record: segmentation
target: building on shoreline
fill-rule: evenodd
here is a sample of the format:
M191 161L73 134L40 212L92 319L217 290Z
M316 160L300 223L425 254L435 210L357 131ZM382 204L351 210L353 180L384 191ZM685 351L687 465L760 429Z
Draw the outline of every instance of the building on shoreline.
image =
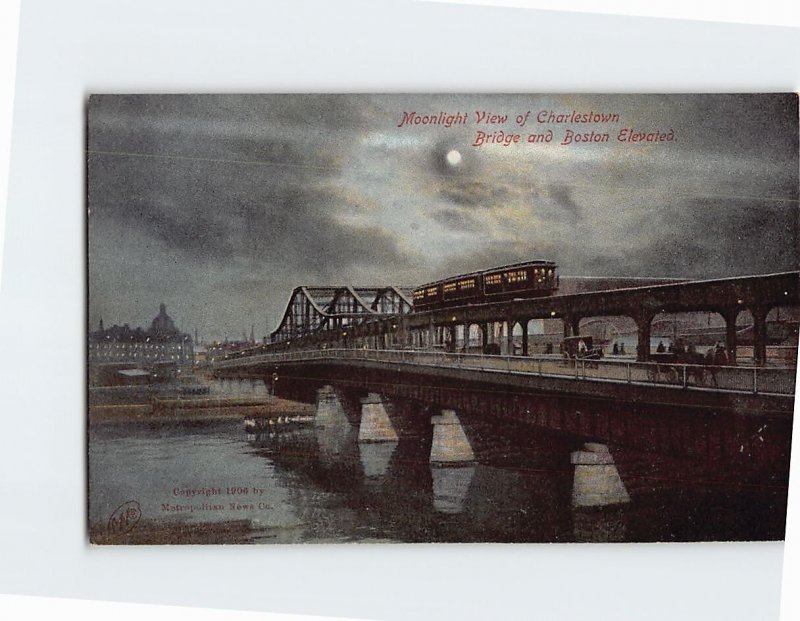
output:
M139 327L132 329L127 323L122 326L116 325L105 328L101 319L99 329L89 334L89 342L88 355L90 364L124 364L133 363L140 366L173 365L177 367L193 364L194 353L192 336L181 332L176 327L173 320L167 313L165 304L161 302L159 313L152 321L148 331Z

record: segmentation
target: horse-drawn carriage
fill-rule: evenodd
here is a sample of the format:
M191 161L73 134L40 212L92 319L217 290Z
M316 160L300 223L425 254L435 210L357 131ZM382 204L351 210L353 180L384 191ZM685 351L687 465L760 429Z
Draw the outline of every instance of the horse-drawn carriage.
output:
M592 337L587 335L579 336L565 337L562 342L562 350L565 360L570 362L579 360L583 361L596 362L605 356L602 347L594 345Z
M725 366L729 363L727 354L723 346L719 344L702 354L691 349L687 351L680 350L667 352L659 352L651 354L648 369L648 379L653 382L660 383L716 387L718 386L716 367Z

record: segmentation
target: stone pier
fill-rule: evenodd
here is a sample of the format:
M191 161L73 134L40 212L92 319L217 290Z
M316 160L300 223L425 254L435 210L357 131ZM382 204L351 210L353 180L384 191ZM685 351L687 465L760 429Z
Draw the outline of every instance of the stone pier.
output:
M315 421L316 426L325 428L348 427L349 423L347 416L338 394L332 386L324 386L317 391L317 397Z
M630 503L630 497L620 476L607 445L595 443L586 443L581 451L572 452L571 463L575 466L572 497L572 507L600 507Z
M361 419L358 440L360 442L398 442L398 435L390 419L386 406L381 395L374 393L370 393L366 398L361 399Z
M458 417L454 410L442 410L440 415L434 416L431 420L434 427L430 458L430 464L438 466L451 466L466 465L475 463L475 456L469 441Z

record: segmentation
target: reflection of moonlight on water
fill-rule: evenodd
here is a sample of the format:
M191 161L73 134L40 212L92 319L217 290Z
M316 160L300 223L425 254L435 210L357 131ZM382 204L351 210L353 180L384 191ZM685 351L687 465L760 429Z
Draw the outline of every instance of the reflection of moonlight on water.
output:
M462 157L459 151L455 150L451 150L446 154L446 159L449 165L454 167L458 165L461 161Z

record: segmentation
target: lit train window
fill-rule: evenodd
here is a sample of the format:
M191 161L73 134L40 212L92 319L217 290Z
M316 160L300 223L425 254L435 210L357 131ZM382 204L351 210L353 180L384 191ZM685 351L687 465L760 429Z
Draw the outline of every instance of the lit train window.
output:
M527 273L523 270L518 270L516 271L508 272L504 273L504 277L507 283L512 283L522 282L527 280Z

